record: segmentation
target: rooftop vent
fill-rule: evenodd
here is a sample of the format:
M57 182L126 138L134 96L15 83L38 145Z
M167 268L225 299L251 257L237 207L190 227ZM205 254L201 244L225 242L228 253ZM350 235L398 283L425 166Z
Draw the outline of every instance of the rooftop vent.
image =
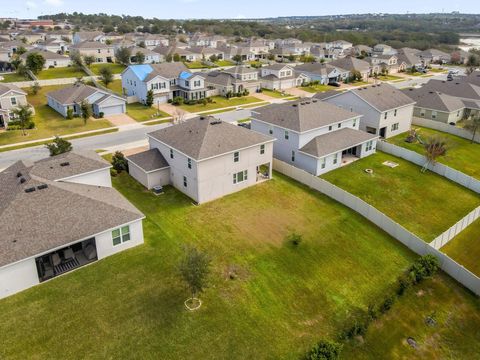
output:
M37 186L37 190L41 190L49 188L48 187L48 185L46 184L42 184Z
M292 104L293 107L298 107L298 104Z
M314 103L316 103L318 101L315 99L311 101Z
M217 125L222 123L222 121L216 120L218 121L214 121L210 122L210 125Z
M307 100L306 104L310 104L312 102L308 101Z
M27 188L23 191L25 191L25 193L30 193L35 191L36 190L35 187L29 187L31 188Z
M64 167L68 166L71 164L68 162L63 162L59 164L61 165L59 166Z
M22 184L26 182L26 179L23 177L20 178L20 183Z
M17 178L22 177L22 173L20 172L19 172L16 174Z
M202 120L205 120L205 117L202 116L198 119Z

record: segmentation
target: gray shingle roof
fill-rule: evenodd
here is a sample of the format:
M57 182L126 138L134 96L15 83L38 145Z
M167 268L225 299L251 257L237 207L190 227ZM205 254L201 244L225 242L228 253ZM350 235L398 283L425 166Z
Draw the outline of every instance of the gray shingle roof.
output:
M361 115L354 113L338 107L332 104L316 100L304 99L282 104L273 104L258 108L253 111L253 118L288 129L299 132L307 131L361 116Z
M403 90L403 93L410 97L414 101L416 102L416 106L419 107L446 112L451 112L462 109L466 106L459 98L438 92L434 91L430 91L426 88L417 88L415 89L409 89Z
M339 130L322 135L316 137L299 150L301 151L318 158L334 153L345 150L371 140L378 138L378 136L354 129L350 128L344 128Z
M104 49L113 48L113 46L104 44L104 43L99 42L95 41L85 41L71 46L71 48L72 50L77 49Z
M146 172L157 170L168 167L170 166L158 149L154 148L149 150L134 154L127 157L127 159L139 167Z
M50 51L38 49L33 49L29 51L28 51L21 56L21 58L25 61L29 54L36 53L42 55L43 58L47 60L69 60L68 56L58 54Z
M52 98L58 102L58 103L66 105L80 102L84 100L88 97L97 92L103 92L98 89L88 85L80 84L74 84L74 85L51 92L47 93L47 96Z
M2 96L7 93L11 91L13 91L18 92L22 94L27 95L27 93L18 87L12 84L5 83L3 84L0 83L0 96Z
M0 240L0 267L30 257L35 256L66 244L86 238L144 217L140 212L113 188L94 186L56 181L55 176L48 175L48 179L37 175L39 166L45 169L50 161L54 164L58 162L58 158L54 157L45 160L39 165L28 166L19 161L0 173L0 226L2 233ZM26 194L25 189L38 186L43 184L49 185L44 189L37 189ZM24 184L19 180L24 177Z
M381 112L409 105L414 104L413 100L394 87L388 84L383 84L379 85L374 85L362 88L358 88L351 91L358 96Z
M147 82L152 79L158 75L168 79L178 78L179 74L184 71L188 71L188 68L181 62L173 62L171 63L151 64L153 71L146 77L144 81Z
M366 61L352 57L346 57L344 58L335 60L329 63L330 66L332 66L343 69L343 70L352 71L356 70L362 72L368 71L370 68L370 64Z
M148 135L157 140L197 161L231 152L244 148L265 143L274 140L273 138L256 132L209 117L198 117L179 124L149 133Z
M466 99L480 100L480 86L468 82L464 80L445 81L432 79L422 87L431 91L435 91L444 93L453 96L461 98Z

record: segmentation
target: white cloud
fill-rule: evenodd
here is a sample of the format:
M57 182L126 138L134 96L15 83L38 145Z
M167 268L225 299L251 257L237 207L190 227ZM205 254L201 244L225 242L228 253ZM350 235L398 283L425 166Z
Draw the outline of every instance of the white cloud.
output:
M45 0L45 2L46 4L51 6L58 7L62 6L64 4L63 0Z
M26 4L27 7L31 9L36 8L37 8L37 4L33 1L27 1Z

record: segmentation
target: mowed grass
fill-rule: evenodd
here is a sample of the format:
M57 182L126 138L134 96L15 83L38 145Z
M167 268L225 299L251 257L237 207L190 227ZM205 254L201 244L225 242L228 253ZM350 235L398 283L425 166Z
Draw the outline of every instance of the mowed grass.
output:
M228 107L239 106L263 101L253 96L235 97L230 99L220 96L214 96L210 98L214 101L212 103L208 103L205 105L201 104L189 105L185 104L178 106L186 111L194 113L218 109Z
M125 173L113 178L114 185L148 217L144 222L145 245L126 251L6 299L0 301L2 343L0 358L88 358L225 359L297 359L320 338L335 337L355 311L382 297L393 285L397 276L417 257L399 243L355 213L315 191L277 174L273 180L198 207L176 189L167 186L165 195L156 197ZM203 307L193 314L185 310L183 301L190 295L179 278L177 267L185 244L193 245L210 255L212 262L209 289L202 295ZM303 236L303 242L296 248L284 239L295 231ZM229 270L235 268L237 279L230 280Z
M299 88L301 89L308 92L313 93L324 92L329 91L336 90L339 88L329 85L316 84L316 85L303 86Z
M417 129L419 135L424 141L430 137L439 137L445 139L447 143L447 154L438 158L437 161L478 179L480 179L480 162L477 160L480 159L480 144L471 142L470 140L461 138L457 136L435 130L416 126L412 126ZM410 143L404 142L409 133L403 133L387 140L389 142L424 155L425 151L423 145L418 142L414 143Z
M110 83L108 84L107 88L112 91L120 95L123 95L122 81L119 78L118 80L114 80ZM103 86L105 86L106 85L102 82L104 81L100 81Z
M133 103L131 104L127 104L127 113L130 117L139 122L147 121L153 119L166 117L170 116L170 115L153 107L148 107L140 103Z
M480 204L480 197L473 192L432 172L421 173L419 166L407 161L381 152L377 153L321 176L322 178L359 197L379 210L424 240L429 242L453 225ZM381 164L385 161L391 161L400 165L392 168ZM364 170L368 168L373 170L373 174L367 174Z
M233 66L236 64L234 62L227 60L219 60L215 62L215 66L216 65L220 67Z
M23 136L21 130L13 130L0 133L0 145L4 145L47 138L57 135L63 135L105 128L112 126L107 120L98 120L90 119L85 126L82 118L75 118L70 120L66 119L47 105L46 93L63 88L69 85L58 85L56 86L43 86L37 95L28 95L27 100L35 109L35 114L33 120L35 124L35 128L30 130L26 130L27 135ZM29 89L24 90L29 92Z
M106 67L110 69L111 70L113 74L121 74L126 67L124 65L115 63L96 63L98 64L93 64L89 66L89 68L94 74L99 75L100 75L100 71L101 69Z
M441 249L441 251L466 268L478 276L480 276L480 219L478 219L470 225L444 246Z
M3 80L0 80L0 82L6 83L13 82L17 82L30 81L31 79L27 76L23 76L16 73L9 73L7 74L0 74L1 77L3 77Z
M38 79L43 80L53 79L70 78L83 78L87 74L82 70L72 66L68 67L64 67L45 69L41 71L36 75Z
M275 98L281 98L290 97L293 95L284 92L262 88L262 94Z
M392 81L401 80L405 80L405 78L399 76L391 75L379 75L378 78L379 80L386 81Z

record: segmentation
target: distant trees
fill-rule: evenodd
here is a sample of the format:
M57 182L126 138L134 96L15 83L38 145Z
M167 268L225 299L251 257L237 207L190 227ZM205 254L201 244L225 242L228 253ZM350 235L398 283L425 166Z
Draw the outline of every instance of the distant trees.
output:
M110 67L106 66L102 66L104 67L101 67L99 72L100 74L100 79L107 88L109 84L113 82L114 78L113 73Z
M132 56L131 49L130 49L126 47L121 47L116 51L115 55L117 62L118 62L123 65L127 66L130 64L131 54Z
M28 55L26 59L26 67L35 74L38 74L44 67L46 61L44 57L39 53L33 52Z

